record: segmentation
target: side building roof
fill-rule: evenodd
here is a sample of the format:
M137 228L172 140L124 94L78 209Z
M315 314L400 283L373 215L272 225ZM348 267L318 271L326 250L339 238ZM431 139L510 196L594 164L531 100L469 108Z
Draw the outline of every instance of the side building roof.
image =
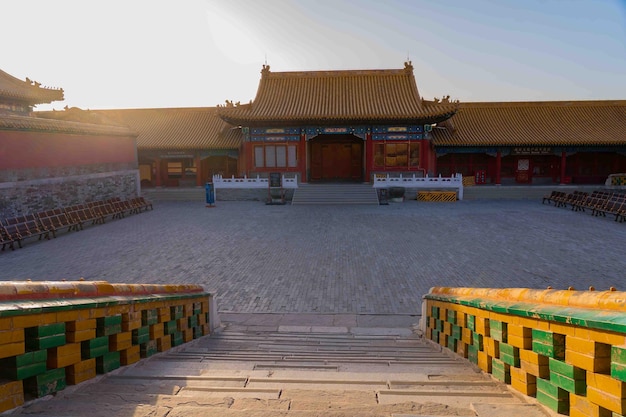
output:
M37 117L39 112L35 112L35 117L16 115L0 115L0 130L11 131L20 131L50 133L59 133L83 135L101 135L118 136L135 137L136 133L127 127L107 125L96 123L88 123L77 121L57 119L53 117Z
M601 101L556 101L534 102L483 102L461 103L458 112L448 121L441 124L432 132L434 145L440 147L503 146L589 146L626 145L626 100L603 100Z
M73 108L62 112L46 112L46 116L52 113L57 117L63 117L86 121L124 126L136 132L137 138L137 145L139 150L196 150L219 149L238 149L242 141L241 129L234 128L217 116L217 108L212 107L204 108L162 108L140 109L86 110Z
M411 63L407 62L404 69L291 72L271 72L268 65L263 67L261 78L255 99L251 103L243 105L230 104L219 108L220 117L232 124L246 126L297 125L312 123L324 125L342 123L393 123L398 122L423 124L440 122L449 118L456 112L457 104L448 102L425 102L420 97L415 80Z

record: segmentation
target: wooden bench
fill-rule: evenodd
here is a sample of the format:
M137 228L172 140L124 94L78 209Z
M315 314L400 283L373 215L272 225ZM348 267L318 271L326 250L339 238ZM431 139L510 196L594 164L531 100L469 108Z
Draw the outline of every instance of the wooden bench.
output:
M110 216L113 220L117 215L118 213L110 203L104 200L99 200L101 201L88 202L87 205L96 215L100 217L102 223L106 222L105 221L106 217Z
M0 225L0 244L2 244L2 249L0 250L4 251L6 246L8 247L12 250L14 250L14 240L6 229L3 225Z
M92 210L85 204L79 204L63 208L70 221L77 225L78 229L83 230L84 224L90 221L92 225L95 224L103 223L104 220L101 215L97 214Z
M137 198L132 198L130 201L131 205L132 205L138 209L138 212L145 210L147 211L148 209L152 210L153 206L151 202L146 200L144 197L135 197Z
M555 191L552 191L550 195L545 195L542 200L542 204L545 204L546 200L549 203L547 204L554 203L556 207L557 201L560 201L566 198L567 194L563 192L554 190Z
M36 216L29 213L28 215L18 216L10 218L5 218L4 223L5 229L13 240L18 243L18 247L22 248L21 241L30 237L37 237L39 241L43 238L50 240L50 231L41 224Z

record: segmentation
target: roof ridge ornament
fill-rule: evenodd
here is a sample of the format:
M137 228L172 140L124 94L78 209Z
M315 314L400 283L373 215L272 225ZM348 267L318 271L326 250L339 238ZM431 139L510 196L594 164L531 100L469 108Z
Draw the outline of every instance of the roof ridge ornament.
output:
M410 72L412 73L414 69L413 64L412 66L412 61L408 60L404 63L404 68L406 72Z
M262 71L261 72L262 76L265 76L269 75L270 71L270 65L266 64L265 63L262 67Z

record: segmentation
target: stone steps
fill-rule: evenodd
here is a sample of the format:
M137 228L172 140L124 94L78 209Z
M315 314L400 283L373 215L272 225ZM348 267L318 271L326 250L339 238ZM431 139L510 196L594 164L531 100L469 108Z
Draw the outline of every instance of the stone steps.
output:
M327 184L300 184L298 189L295 190L293 195L292 204L302 205L307 204L367 204L378 205L378 198L376 190L371 185L366 183L358 184L340 184L331 183Z
M220 331L97 379L59 392L56 398L29 404L20 410L33 417L72 416L193 416L311 417L320 415L335 417L361 416L378 417L466 415L479 417L497 415L535 417L548 415L539 405L526 402L521 396L510 391L508 387L415 334L411 328L285 326L269 329L265 326L247 327L227 323Z

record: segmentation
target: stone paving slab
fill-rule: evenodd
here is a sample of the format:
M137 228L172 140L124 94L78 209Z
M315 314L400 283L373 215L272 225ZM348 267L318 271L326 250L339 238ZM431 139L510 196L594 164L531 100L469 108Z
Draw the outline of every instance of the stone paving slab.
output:
M93 226L78 232L62 232L50 241L26 240L23 249L0 252L0 280L72 280L80 278L132 283L197 283L216 293L220 313L296 313L344 315L347 322L329 324L322 315L315 325L352 327L354 318L363 315L415 315L420 313L421 296L437 285L451 286L557 288L608 289L611 285L623 290L623 271L626 266L622 248L626 239L626 223L542 204L540 200L466 200L451 204L410 201L386 206L267 206L260 202L218 202L215 208L207 209L202 202L154 202L154 210Z

